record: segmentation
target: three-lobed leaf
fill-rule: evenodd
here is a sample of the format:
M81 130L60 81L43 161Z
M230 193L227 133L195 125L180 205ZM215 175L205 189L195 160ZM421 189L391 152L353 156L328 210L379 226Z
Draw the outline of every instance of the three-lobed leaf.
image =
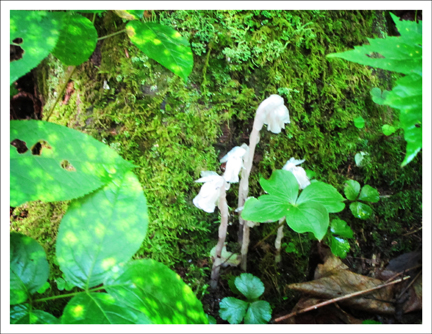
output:
M344 192L347 199L351 201L355 201L359 195L361 186L360 185L357 181L353 180L348 180L345 185Z
M265 289L263 284L261 280L257 277L249 273L244 273L237 277L236 277L234 282L236 287L247 299L251 301L257 299L263 294Z
M358 199L360 200L374 203L379 201L379 192L374 188L368 185L365 185L361 190Z
M238 299L234 297L224 297L220 303L220 307L219 314L222 319L227 321L231 324L239 324L243 319L246 314L246 311L249 305L249 303Z
M58 324L60 323L59 319L48 313L41 310L34 309L29 306L29 304L22 304L11 307L10 312L10 324Z

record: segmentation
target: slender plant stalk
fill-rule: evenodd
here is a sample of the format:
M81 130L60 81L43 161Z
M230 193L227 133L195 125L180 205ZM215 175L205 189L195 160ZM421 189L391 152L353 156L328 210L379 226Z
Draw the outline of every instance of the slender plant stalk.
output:
M220 211L221 215L221 222L219 228L219 237L218 242L216 248L216 256L213 265L211 275L211 281L210 283L211 289L215 290L217 287L218 279L219 277L220 267L222 263L221 253L225 242L227 232L228 218L228 207L226 199L225 181L221 187L218 207Z
M98 41L114 36L127 31L125 30L127 29L124 29L115 33L109 34L111 35L104 36L97 39Z
M277 231L277 236L275 242L276 254L275 258L275 262L277 265L280 261L281 263L281 241L284 235L283 231L284 227L284 225L283 223L285 219L285 217L284 217L280 219L278 223L279 227Z

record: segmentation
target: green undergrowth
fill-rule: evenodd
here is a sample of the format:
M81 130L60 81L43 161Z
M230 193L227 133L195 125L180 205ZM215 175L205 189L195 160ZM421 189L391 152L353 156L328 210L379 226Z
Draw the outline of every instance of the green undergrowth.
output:
M400 131L388 138L382 134L381 126L399 118L390 109L376 105L368 92L375 86L385 90L396 76L339 59L328 60L324 57L330 53L345 51L366 42L366 38L384 34L383 14L370 11L252 11L155 11L154 15L159 23L173 27L190 41L194 55L194 69L186 83L138 50L123 33L99 42L101 63L90 60L77 68L71 79L75 90L67 104L58 104L50 120L88 133L116 150L125 159L140 167L134 170L142 185L149 204L150 223L147 238L135 258L148 257L183 270L183 277L201 297L205 294L207 267L201 265L217 241L218 213L206 214L191 204L201 185L193 183L205 169L220 171L219 159L234 146L247 142L255 113L259 103L273 93L283 96L290 113L291 122L281 134L276 135L262 129L250 182L250 195L258 197L262 191L258 183L259 177L269 178L273 169L280 169L289 158L305 159L304 168L315 171L318 180L331 184L343 194L343 184L348 178L372 186L391 196L374 205L375 217L363 222L347 214L344 218L358 235L365 230L368 243L378 245L372 229L388 231L389 237L380 247L391 245L392 237L421 219L421 155L403 169L398 166L404 157L405 144ZM283 253L283 261L295 261L284 268L292 272L290 278L284 276L283 283L305 280L305 271L309 270L309 255L312 241L304 240L302 254ZM38 73L50 79L42 90L45 98L45 114L61 84L51 76L65 70L50 58L44 69L40 67ZM95 24L100 37L123 29L125 25L122 19L109 12L104 16L96 17ZM266 268L274 259L272 249L274 241L274 237L268 239L269 248L260 251L262 258L249 265L251 272L259 276L258 268ZM273 226L262 224L251 231L251 246L273 230ZM355 167L354 157L360 151L369 152L364 167ZM233 211L236 207L237 189L235 184L228 192L228 204ZM238 226L237 219L232 219L227 241L235 242ZM360 115L367 121L364 129L356 129L352 120ZM390 249L389 256L414 247L410 244ZM283 242L297 242L297 234L289 232ZM265 285L275 285L269 276L263 279ZM367 257L370 249L356 249ZM278 268L266 269L270 273L278 272ZM281 286L281 293L289 293Z

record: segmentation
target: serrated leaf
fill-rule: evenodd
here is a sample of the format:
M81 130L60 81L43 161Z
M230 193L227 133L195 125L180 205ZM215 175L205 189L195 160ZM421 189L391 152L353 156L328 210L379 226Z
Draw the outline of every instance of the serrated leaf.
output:
M24 51L22 58L11 62L10 65L10 84L11 84L37 66L54 48L58 40L60 34L61 20L63 13L57 12L19 10L18 10L10 10L10 43L12 44L14 40L21 38L23 42L19 45Z
M390 125L386 124L382 126L382 130L384 135L389 136L393 134L395 131L396 133L397 128L394 127Z
M372 208L368 205L363 203L358 202L354 202L350 204L350 209L353 215L357 218L362 219L364 220L369 218L373 212Z
M276 221L285 216L288 210L292 205L287 201L275 196L269 195L264 195L257 198L248 198L245 203L243 211L241 213L242 218L249 221L256 222L263 222Z
M32 294L36 293L47 281L49 274L49 267L43 247L33 239L24 235L18 233L12 232L10 236L10 304L16 304L24 302Z
M60 320L62 324L149 324L148 320L143 313L132 309L124 304L121 299L118 299L106 293L100 293L90 292L74 296L68 303L63 311L63 314Z
M374 188L368 185L365 185L361 190L360 195L358 199L364 201L366 201L374 203L379 201L379 192Z
M48 313L41 310L37 310L30 308L28 304L22 304L13 306L10 310L10 324L58 324L60 323L58 319L52 315Z
M374 87L370 92L372 99L374 102L380 105L384 105L384 102L388 95L389 91L385 90L382 93L380 88Z
M156 61L186 81L193 68L193 56L189 42L179 34L180 33L170 27L150 22L145 23L138 21L130 21L126 26L126 31L132 42L136 46L150 58Z
M224 297L220 303L220 307L219 314L222 319L227 321L231 324L239 324L243 319L246 313L249 303L238 299L234 297Z
M266 301L256 301L252 303L251 303L247 311L244 319L244 323L247 324L264 324L268 323L271 319L272 310L269 303Z
M361 186L360 185L357 181L353 180L348 180L345 185L344 190L345 195L348 200L352 201L356 200L359 194Z
M89 288L102 283L106 275L113 266L129 260L139 248L146 234L148 223L147 204L140 184L133 172L129 171L124 174L114 177L112 181L102 188L91 194L72 202L62 220L58 232L56 248L58 261L67 281L81 288Z
M235 281L235 285L240 292L250 301L254 300L258 298L263 294L265 289L263 284L259 278L251 274L247 273L243 273L238 277L236 277Z
M334 255L339 257L342 259L346 258L347 255L350 249L350 245L348 241L342 238L331 235L330 238L330 248L332 252Z
M326 209L322 204L315 202L305 202L298 205L291 207L288 212L286 216L286 222L295 232L300 233L311 232L319 240L323 239L327 231L329 224L329 215ZM309 186L305 189L307 189L311 186Z
M365 124L365 121L362 116L358 117L353 120L354 122L355 127L359 128L360 129L364 128Z
M297 181L293 173L289 171L285 170L274 170L271 176L268 180L261 178L259 182L261 186L265 191L271 195L279 197L285 201L294 204L297 198L298 194L299 186Z
M121 174L135 166L120 157L116 152L92 137L80 132L57 124L42 121L26 120L24 121L10 121L10 140L12 144L17 139L24 142L28 151L19 154L17 148L10 144L10 186L11 206L18 206L28 201L40 200L46 202L68 200L82 196L99 188L110 181L117 172Z
M98 35L93 23L88 19L81 15L68 13L69 14L64 15L62 21L62 26L60 32L60 36L56 45L52 52L52 54L60 60L64 65L79 65L88 60L94 51L96 47Z
M124 19L131 20L136 20L141 19L144 13L144 10L114 10L114 13L118 15L120 17Z
M348 226L346 222L340 219L333 219L330 224L330 230L332 234L336 234L343 238L353 238L353 233L352 229Z
M342 202L346 199L332 186L323 182L313 182L302 191L295 204L301 204L307 202L313 202L318 203L324 206L326 210L330 213L336 213L341 211L345 208L345 204Z
M190 288L181 280L180 276L162 264L150 259L144 259L129 262L123 265L114 267L104 283L105 289L113 296L124 301L130 308L142 312L151 324L207 324L207 318L203 310L201 302L198 300Z

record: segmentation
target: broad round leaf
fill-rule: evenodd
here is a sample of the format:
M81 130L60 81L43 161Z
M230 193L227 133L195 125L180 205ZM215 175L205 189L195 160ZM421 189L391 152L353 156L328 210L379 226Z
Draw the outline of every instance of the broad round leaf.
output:
M330 235L330 246L331 250L334 255L339 257L342 259L346 258L347 254L348 253L350 249L350 245L348 241L342 238L336 237L332 235L331 237Z
M10 82L11 84L37 66L54 48L58 40L60 34L61 20L63 13L42 11L16 10L10 10L10 39L11 45L14 40L21 38L23 42L19 45L24 51L21 59L10 62Z
M184 38L177 31L170 27L154 23L145 23L138 21L130 21L126 26L126 31L132 42L136 46L150 58L156 61L186 81L193 68L193 56L189 42Z
M312 232L318 240L322 240L326 233L329 225L329 215L325 207L319 203L315 202L305 202L301 204L296 206L292 206L287 213L286 218L287 223L295 232L299 233ZM305 189L307 189L311 186L309 186Z
M245 203L244 208L241 214L242 218L249 221L256 222L272 222L278 220L286 215L288 210L292 205L287 201L275 196L269 195L264 195L257 198L248 198Z
M18 206L28 201L40 200L46 202L68 200L82 196L101 187L112 179L113 175L130 169L134 166L120 157L116 152L92 137L75 130L56 124L42 121L26 120L24 121L10 121L10 188L11 206Z
M396 133L397 128L394 127L387 124L386 124L382 126L382 130L384 135L389 136L393 134L395 131Z
M81 288L89 288L102 283L109 270L115 265L129 260L139 248L146 234L148 223L147 204L141 186L135 175L130 170L124 174L114 177L112 182L93 193L84 197L73 201L70 205L60 225L56 245L58 261L67 281Z
M299 186L297 181L293 173L289 171L285 170L275 170L267 181L263 178L260 179L260 185L265 191L271 195L279 197L283 200L292 204L294 204L297 198L298 194Z
M357 218L362 219L364 220L369 218L373 212L372 208L368 205L363 203L358 202L354 202L350 204L350 209L353 215Z
M90 20L81 15L69 13L63 16L62 25L59 38L56 46L52 52L52 54L60 60L64 65L79 65L88 60L96 48L97 40L97 32L94 26Z
M234 297L224 297L220 303L220 307L219 314L222 319L227 321L231 324L239 324L243 319L246 313L249 303L238 299Z
M329 213L334 213L342 211L345 207L345 204L342 202L345 200L343 196L339 194L337 190L332 186L323 182L313 182L308 186L304 189L297 200L296 204L299 204L309 202L313 202L318 203L324 206Z
M61 319L61 324L148 324L149 322L146 316L142 313L129 307L114 297L106 293L96 293L93 292L80 294L74 297L69 301L64 310Z
M265 289L263 284L261 280L257 277L251 274L247 273L243 273L238 277L235 278L235 285L240 292L250 301L254 300L258 298L263 294Z
M271 319L272 310L270 304L266 301L256 301L252 303L251 303L247 311L244 319L244 323L247 324L267 324Z
M364 128L365 124L365 121L361 116L354 119L354 125L358 128L360 129Z
M361 186L360 185L357 181L353 180L348 180L345 185L344 191L345 195L348 200L352 201L356 200L359 194Z
M21 234L12 232L10 235L10 245L11 249L10 258L10 284L11 304L15 304L23 302L32 294L36 293L47 281L49 274L49 266L47 261L45 252L41 245L31 238Z
M353 238L353 233L352 229L348 226L346 222L340 219L333 219L330 224L330 230L332 234L335 234L341 236L339 237L348 238Z
M366 201L374 203L379 201L379 192L374 188L368 185L365 185L361 190L360 195L358 199L364 201Z
M10 323L13 324L58 324L60 323L58 319L52 315L48 313L41 310L37 310L30 308L28 304L21 304L13 306L10 310Z
M201 302L198 300L190 288L181 280L180 276L171 270L167 266L150 259L134 260L124 265L114 267L104 283L105 288L110 294L123 302L133 309L142 312L147 318L149 323L158 324L207 324L207 317L203 310Z

